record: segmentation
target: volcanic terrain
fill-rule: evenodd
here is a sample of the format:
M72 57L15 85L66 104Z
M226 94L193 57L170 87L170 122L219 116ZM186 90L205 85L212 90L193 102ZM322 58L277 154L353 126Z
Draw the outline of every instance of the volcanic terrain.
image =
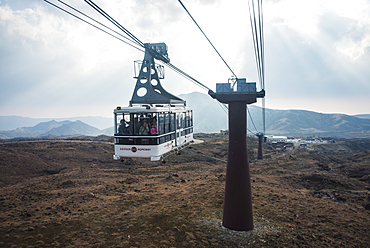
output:
M182 151L180 155L173 155L166 158L166 163L151 162L146 159L129 159L122 162L112 160L113 150L110 138L103 137L45 141L4 143L0 145L0 247L327 247L370 247L370 140L344 140L331 144L317 145L306 149L300 148L290 151L277 151L264 143L264 160L256 160L256 139L248 138L252 185L254 220L255 229L247 232L231 231L221 227L227 153L227 138L214 134L197 134L196 138L204 141Z

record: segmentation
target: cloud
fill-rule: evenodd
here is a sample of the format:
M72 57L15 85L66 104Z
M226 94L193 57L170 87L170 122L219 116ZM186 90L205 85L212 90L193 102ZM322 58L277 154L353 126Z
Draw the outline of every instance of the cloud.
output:
M87 110L86 106L96 107L108 100L111 104L118 105L119 102L112 101L112 92L125 86L124 81L125 75L132 80L132 67L130 63L121 67L122 55L119 50L113 50L118 45L108 37L103 37L99 42L94 42L95 36L83 25L79 28L75 28L76 22L72 19L66 19L58 12L59 16L49 12L44 6L38 5L32 8L26 8L14 11L9 5L0 6L0 31L3 37L0 42L0 51L2 55L0 62L1 86L0 111L5 114L10 114L15 110L24 115L38 115L42 112L55 115L55 109L65 109L61 115L74 115L73 111L81 105L80 114ZM130 94L122 89L119 95L124 98L128 98Z
M267 72L268 79L267 84L271 93L282 96L286 93L278 89L282 85L288 86L293 94L288 97L297 97L307 100L314 95L324 97L334 95L339 97L370 94L370 86L363 84L364 76L370 76L368 68L369 46L368 39L370 32L369 25L363 25L369 23L369 4L361 0L362 5L354 4L347 1L307 1L298 7L296 1L284 0L276 2L269 2L265 16L269 16L267 25L266 38L266 60L268 65ZM361 84L363 92L358 92L357 84Z
M133 61L142 59L142 53L49 5L42 1L34 0L27 1L13 0L0 2L0 55L0 114L19 114L43 117L53 115L91 115L101 115L110 116L112 107L128 104L135 84L133 77ZM365 98L370 92L368 64L370 64L370 4L364 0L359 0L355 3L348 1L307 1L282 0L278 1L264 1L265 49L267 102L271 102L270 108L288 107L295 108L306 107L310 101L313 110L320 111L329 99L334 102L345 97L361 100L363 106L370 104ZM120 23L144 42L165 42L169 48L169 55L172 63L212 89L216 83L225 82L232 75L176 0L144 1L127 0L124 4L117 0L96 2ZM191 13L219 51L239 77L245 77L252 82L257 80L249 20L248 5L246 1L229 0L201 1L183 1ZM166 78L162 83L165 89L176 95L203 90L167 68ZM97 13L83 1L67 1L98 20L107 23L105 19ZM360 108L352 103L354 112ZM334 108L337 104L326 104Z

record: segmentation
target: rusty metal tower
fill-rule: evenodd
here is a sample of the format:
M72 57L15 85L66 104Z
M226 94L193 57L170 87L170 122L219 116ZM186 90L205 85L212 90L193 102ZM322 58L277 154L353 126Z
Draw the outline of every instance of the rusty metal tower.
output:
M216 93L210 91L209 95L222 103L228 104L229 113L228 117L229 131L229 137L228 158L226 176L225 194L222 225L229 229L240 231L246 231L254 229L253 223L252 200L251 190L250 173L247 150L246 132L247 128L246 115L246 105L257 102L257 98L263 98L265 94L264 90L256 92L256 82L247 83L245 79L237 79L237 88L235 91L230 83L216 84Z
M258 138L258 151L257 158L258 160L262 160L263 159L262 144L264 141L264 133L262 132L257 133L256 135Z

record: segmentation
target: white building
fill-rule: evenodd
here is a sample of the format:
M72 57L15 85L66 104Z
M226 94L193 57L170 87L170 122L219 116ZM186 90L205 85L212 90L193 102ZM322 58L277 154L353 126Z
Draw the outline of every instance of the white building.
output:
M287 138L288 140L287 136L280 136L266 135L265 138L266 136L266 141L272 143L283 142L287 142Z

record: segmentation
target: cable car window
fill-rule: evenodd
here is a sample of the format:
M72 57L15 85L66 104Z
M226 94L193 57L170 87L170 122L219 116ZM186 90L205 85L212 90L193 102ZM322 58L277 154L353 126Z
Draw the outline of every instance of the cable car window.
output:
M129 130L128 128L130 120L130 115L122 113L118 113L116 116L116 125L115 123L116 130L116 134L121 135L127 135L129 134Z
M185 112L184 117L184 123L183 121L184 125L184 129L185 128L189 127L189 121L188 112Z
M188 127L192 126L191 120L192 118L192 113L191 111L187 111L186 114L185 121L186 125L185 123L186 126L184 127Z
M193 111L189 111L190 115L190 126L193 126Z
M158 130L159 134L163 134L164 132L164 128L165 124L164 123L164 115L163 113L159 113L158 116Z
M173 131L175 131L175 118L176 114L175 113L171 113L170 116L170 129L171 133Z
M166 113L164 116L164 132L167 133L170 131L170 125L169 114Z
M154 112L152 115L150 126L150 134L153 135L158 135L159 131L158 126L157 116Z
M177 117L177 128L181 128L181 114L178 114Z
M184 113L181 113L180 118L181 127L184 128L185 126L185 118Z

